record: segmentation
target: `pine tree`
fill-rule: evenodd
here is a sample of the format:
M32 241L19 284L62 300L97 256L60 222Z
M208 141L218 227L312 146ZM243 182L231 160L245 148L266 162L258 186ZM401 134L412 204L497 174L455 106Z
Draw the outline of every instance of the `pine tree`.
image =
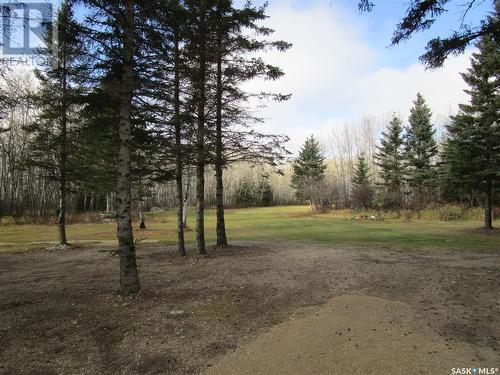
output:
M117 137L114 141L117 145L118 153L117 157L116 201L118 249L120 268L120 289L123 294L132 294L139 291L140 285L136 261L136 248L133 234L132 219L132 192L135 171L145 165L142 160L146 154L140 155L137 151L138 144L151 143L151 138L145 128L146 121L150 113L146 111L147 104L139 111L137 98L143 93L145 82L149 77L146 59L142 58L150 46L149 40L145 40L152 15L156 14L153 9L155 3L126 0L111 2L100 0L83 0L91 13L86 17L85 28L86 53L92 58L86 70L91 71L88 84L94 91L104 90L104 97L109 97L114 106L111 110L111 116L117 121L110 126L117 128ZM134 162L137 157L138 163Z
M256 194L255 187L254 183L250 180L245 178L239 184L238 188L235 193L235 202L238 207L248 207L255 206L256 202Z
M73 156L70 152L75 125L78 121L78 114L76 108L79 101L78 77L80 72L77 62L81 55L81 44L78 39L79 31L79 26L74 20L71 2L65 1L57 14L58 44L53 44L52 39L52 28L48 26L46 42L48 46L40 50L40 55L45 64L41 69L36 71L36 75L40 83L40 88L34 99L35 104L40 108L40 112L29 130L33 134L31 147L32 151L29 162L40 167L47 172L49 177L58 182L59 192L58 223L59 241L60 245L67 245L66 226L66 209L70 171L75 169L71 162Z
M387 127L386 131L382 133L381 145L377 147L378 151L375 155L376 165L380 167L380 176L383 181L383 196L384 205L399 210L402 203L402 185L404 181L405 171L403 146L404 142L402 121L394 115Z
M453 117L451 124L447 126L448 136L443 155L451 183L465 188L482 190L484 194L484 229L492 229L492 211L494 192L500 181L500 123L499 119L500 107L500 43L489 37L485 37L477 44L478 52L473 54L470 67L467 72L461 75L470 88L464 91L470 96L470 102L466 104L461 104L459 113ZM500 10L500 5L495 16L499 18Z
M408 182L413 194L414 204L418 210L429 200L436 182L437 175L435 165L433 161L438 151L437 144L435 140L435 131L431 123L431 118L432 114L422 95L419 93L410 112L409 121L409 125L406 130L405 145L405 157L407 165L407 176Z
M267 207L272 205L273 203L274 198L274 194L271 186L269 182L269 174L265 173L265 174L260 175L260 179L258 188L259 198L259 204L262 206Z
M369 167L364 152L358 155L355 167L353 176L351 181L353 188L351 194L355 204L365 209L370 207L371 202L373 194L371 186Z
M306 140L299 153L298 157L293 164L293 173L291 181L291 186L295 189L297 199L302 200L309 200L311 207L319 202L319 190L320 184L325 177L326 165L324 162L325 158L321 153L318 141L312 135L306 139Z
M194 144L196 175L196 250L199 255L206 254L205 227L204 213L205 209L205 172L208 161L208 151L207 138L208 134L207 103L209 91L208 81L210 74L210 64L213 59L213 44L214 34L213 21L216 2L212 0L197 1L193 0L185 0L184 4L186 9L186 23L190 26L185 29L185 44L186 56L189 61L189 68L188 73L191 89L191 105L195 114Z
M183 154L182 139L182 126L181 103L181 73L184 69L183 68L181 49L182 37L182 21L184 18L184 9L177 0L172 6L173 10L171 17L173 46L173 55L174 87L174 117L173 117L175 129L175 151L176 173L177 213L178 252L180 256L186 256L184 233L184 217L185 213L183 187L183 163L185 158Z
M442 14L461 13L463 17L457 17L461 22L458 23L458 27L447 36L437 36L428 41L426 48L426 53L419 58L427 67L434 68L441 67L446 60L451 55L457 55L463 53L470 44L478 40L484 36L496 36L500 35L500 20L494 17L487 17L474 26L464 23L466 16L472 9L476 8L479 2L476 0L468 0L460 2L456 2L447 0L413 0L409 2L406 13L397 25L392 38L392 45L395 46L412 37L416 33L429 29ZM370 11L376 6L377 0L358 0L358 8L362 11ZM491 0L490 3L492 3L498 8L500 4L499 0ZM452 11L447 7L455 3L456 10Z
M369 184L370 180L369 179L369 169L364 152L358 155L356 163L354 170L354 174L352 178L352 182L354 189L362 185Z
M261 134L252 129L252 124L261 122L248 109L247 103L250 98L266 97L265 92L254 95L243 90L241 82L257 77L276 79L282 75L281 71L251 54L271 47L283 50L289 45L259 40L255 36L268 36L273 30L257 26L256 22L266 19L265 7L254 8L248 3L241 9L234 9L232 0L210 1L192 1L160 0L158 12L154 20L154 48L148 59L153 61L153 80L148 85L159 116L154 120L156 129L165 138L160 165L175 164L178 205L178 217L182 217L182 171L192 166L197 170L197 252L204 252L203 196L204 192L202 175L206 174L208 165L214 164L216 177L216 188L217 246L223 247L227 245L224 216L223 195L223 170L230 163L241 161L259 161L272 163L281 158L283 137ZM178 234L179 254L185 255L183 229L179 219ZM249 28L253 34L246 33Z
M158 58L155 71L157 77L151 82L152 90L158 98L158 110L162 115L157 125L158 129L165 139L165 144L162 148L163 159L161 164L167 165L175 163L176 194L177 201L177 236L178 252L180 256L186 256L184 233L184 220L185 214L184 209L183 174L189 157L184 143L185 134L191 130L192 122L191 116L186 116L185 103L185 94L188 75L188 63L184 55L187 28L186 19L186 9L180 0L160 0L158 9L154 39L157 41L153 50L153 56ZM174 140L170 140L173 135ZM173 143L173 148L169 145Z
M241 131L253 122L260 121L252 117L245 108L245 103L252 95L242 89L241 83L259 77L275 80L281 77L283 73L278 67L267 64L260 58L255 57L256 53L273 48L279 51L286 51L291 45L282 41L269 41L259 37L268 37L274 31L266 27L257 26L257 22L266 19L266 5L259 7L255 7L250 3L246 3L242 9L234 9L232 0L219 0L216 6L214 21L215 37L215 107L216 111L215 122L215 141L214 164L216 175L216 242L218 247L224 247L228 246L225 224L223 195L224 197L223 174L224 167L230 162L230 154L239 154L248 159L258 159L272 163L281 157L280 152L269 152L277 138L258 133L253 130ZM257 95L262 98L270 96L279 100L285 100L287 96L275 95L261 92ZM261 152L254 153L255 146L259 146ZM232 147L232 139L236 140L236 148ZM241 139L246 143L251 147L242 144ZM253 30L250 35L246 30ZM266 149L271 158L266 156ZM281 149L281 145L275 149Z

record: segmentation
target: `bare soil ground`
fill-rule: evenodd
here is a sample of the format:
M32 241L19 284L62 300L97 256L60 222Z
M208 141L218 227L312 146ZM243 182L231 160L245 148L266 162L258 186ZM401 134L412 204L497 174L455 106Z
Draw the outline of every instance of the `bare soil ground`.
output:
M225 250L211 250L208 257L178 258L174 247L143 244L137 252L143 291L135 297L122 297L117 294L118 259L102 248L83 248L64 251L35 251L0 255L0 374L178 374L345 373L428 373L438 363L456 367L500 367L500 253L436 252L401 252L383 249L361 249L330 247L325 245L288 243L275 244L240 243Z

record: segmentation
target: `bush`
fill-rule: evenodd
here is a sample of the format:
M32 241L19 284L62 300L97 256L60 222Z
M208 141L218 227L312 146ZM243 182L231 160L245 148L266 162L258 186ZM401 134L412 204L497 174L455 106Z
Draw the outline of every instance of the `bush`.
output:
M3 225L11 225L16 224L16 220L11 216L0 217L0 224Z
M255 206L257 202L257 198L255 192L255 186L252 181L248 180L241 181L237 190L234 197L235 202L238 207L248 207Z
M369 184L365 183L358 186L352 191L351 196L353 203L356 208L366 209L370 208L373 197L373 190Z
M457 220L463 218L464 214L464 210L461 207L452 205L446 205L438 209L439 213L439 219L443 221L450 221Z
M259 203L261 206L268 207L273 205L274 201L274 195L271 186L267 180L267 179L263 178L260 183L259 190L260 196Z
M424 210L420 212L420 218L430 220L452 221L457 220L482 220L484 213L481 207L468 208L463 206L451 204L441 206L431 209Z

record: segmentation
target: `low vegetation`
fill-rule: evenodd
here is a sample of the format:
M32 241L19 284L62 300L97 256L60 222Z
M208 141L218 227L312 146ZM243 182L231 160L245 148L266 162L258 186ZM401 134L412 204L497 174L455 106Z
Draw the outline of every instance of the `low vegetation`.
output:
M375 211L360 211L340 210L325 214L316 214L311 212L308 206L280 206L276 207L236 209L226 210L228 235L231 240L292 241L305 241L325 243L336 245L360 246L373 248L384 247L397 249L420 250L439 248L494 251L499 249L500 232L496 231L489 233L481 230L481 209L461 210L459 215L454 216L459 207L454 206L422 211L419 215L408 212L381 214ZM9 225L1 224L0 229L0 248L5 251L40 248L57 242L57 232L53 230L52 225ZM176 244L176 218L174 209L166 211L146 213L146 230L139 230L138 219L134 223L137 233L136 239L137 243L159 242L163 244ZM116 237L115 223L92 223L69 224L67 229L74 243L85 246L92 245L113 245ZM206 216L207 240L212 243L215 239L215 210L208 210ZM188 216L188 227L186 231L186 241L193 245L195 236L194 225L194 216L191 211Z

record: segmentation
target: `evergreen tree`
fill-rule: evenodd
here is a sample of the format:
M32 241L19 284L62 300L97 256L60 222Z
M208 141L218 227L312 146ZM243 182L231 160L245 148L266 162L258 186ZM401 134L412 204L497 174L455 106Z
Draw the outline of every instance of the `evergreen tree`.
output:
M466 104L461 104L459 113L453 117L451 124L447 127L448 135L443 154L445 165L450 177L449 181L461 187L481 190L484 194L484 229L492 229L492 211L494 191L500 180L500 124L499 120L500 106L500 43L489 37L485 37L476 45L479 51L473 54L470 67L467 72L461 75L470 88L464 91L470 96L470 102ZM498 19L500 12L500 7L498 7L496 15Z
M235 202L238 207L248 207L255 206L256 202L256 196L255 185L250 179L244 179L239 183L239 187L235 193Z
M371 202L373 194L371 186L370 177L369 167L365 157L364 152L358 155L356 163L354 170L354 174L352 178L352 183L353 189L351 194L355 204L360 207L365 209L370 207Z
M354 189L362 185L369 184L370 180L369 179L369 169L364 152L358 155L356 163L354 170L354 174L352 178L352 182Z
M404 142L402 121L394 115L388 126L386 131L382 133L381 145L377 147L378 151L375 155L376 165L380 167L380 175L383 181L383 205L400 210L402 200L402 187L405 175L404 156L403 146Z
M464 23L466 17L470 10L476 8L479 2L476 0L468 0L461 2L455 2L447 0L413 0L407 3L409 3L406 13L397 25L392 38L392 45L397 45L406 40L416 33L429 29L442 14L463 13L459 18L458 27L445 37L439 36L428 41L426 48L426 53L419 58L424 64L431 68L441 67L449 55L457 55L463 53L470 44L485 36L489 36L497 40L500 34L500 19L493 17L486 17L479 22L474 26ZM358 6L361 11L371 11L378 1L374 0L358 0ZM500 6L500 1L496 0L490 0L498 10ZM463 9L456 9L456 12L446 8L455 3L455 7Z
M47 46L38 52L45 64L35 73L41 85L33 101L41 111L29 129L33 136L31 145L32 151L28 162L41 168L47 173L47 177L57 181L59 192L58 223L59 241L60 245L67 245L67 241L65 224L66 220L66 209L70 171L76 169L76 160L70 152L78 120L78 112L76 108L79 101L78 77L81 72L77 63L81 55L81 44L78 39L79 31L79 25L74 21L71 2L65 1L57 15L58 44L53 44L52 27L47 27L46 42Z
M191 104L195 117L194 142L196 177L196 250L199 255L206 254L205 229L204 213L205 209L205 172L207 163L208 151L207 138L208 134L207 103L209 91L208 81L210 74L210 64L213 59L213 50L214 30L213 23L216 1L212 0L199 1L191 0L185 0L184 4L186 8L186 23L190 26L186 28L185 41L186 58L190 61L188 72L191 89Z
M173 26L171 31L173 47L169 49L173 51L172 55L174 76L174 98L173 103L174 109L174 113L173 117L175 129L175 151L176 173L177 205L178 203L177 214L178 251L180 256L186 256L184 233L185 225L183 220L185 213L183 187L183 170L185 157L182 145L182 130L181 93L181 75L184 70L181 51L182 35L182 21L185 15L184 10L180 3L176 0L170 7L174 9L170 14L170 24Z
M186 95L189 75L188 62L185 55L186 32L189 27L186 22L187 10L180 0L159 0L158 9L153 36L154 44L152 59L156 59L155 79L151 80L150 84L156 98L159 115L157 127L165 140L164 144L159 154L162 161L158 164L166 166L168 176L168 165L175 164L176 195L177 201L177 238L179 256L186 256L184 233L184 195L183 188L184 180L183 175L188 161L191 155L185 142L187 133L193 130L193 116L188 115L186 108Z
M407 165L407 179L413 195L414 205L418 210L430 199L436 182L437 175L435 165L433 161L438 151L437 144L435 140L435 131L431 123L431 118L432 114L422 95L419 93L410 112L409 121L409 125L406 130L405 145L405 157Z
M260 195L259 200L259 204L264 207L271 206L273 203L274 198L274 194L271 186L269 182L269 174L262 174L260 177L258 191Z
M255 96L242 89L241 84L246 81L259 77L275 80L281 77L283 73L278 67L267 64L260 58L255 58L256 52L273 48L279 51L286 51L291 44L281 41L269 41L259 37L267 37L275 31L266 27L258 26L257 22L266 19L266 5L256 8L247 2L242 9L234 9L232 0L221 0L217 2L214 19L215 41L214 55L215 61L215 141L214 164L216 175L216 220L217 247L224 247L228 245L225 227L223 194L223 169L230 161L230 155L235 153L247 159L251 158L273 163L282 156L277 152L269 152L269 149L280 149L281 145L274 147L276 137L257 133L253 130L245 130L252 122L260 122L246 110L246 103L250 97ZM270 94L261 92L257 95L261 98L272 97L279 100L286 100L286 96ZM253 151L256 147L260 149L257 153ZM242 144L241 137L248 146ZM233 140L237 141L233 148ZM250 29L252 33L245 32Z
M302 200L309 200L311 207L319 202L319 191L320 185L325 176L326 165L324 162L325 158L321 153L318 141L312 135L306 139L306 140L299 153L298 157L293 164L293 173L291 181L291 186L295 189L297 199Z
M85 30L86 52L90 58L88 84L94 91L104 90L104 94L115 105L110 112L116 122L110 125L117 128L115 143L118 151L117 158L116 201L118 249L120 268L120 289L123 294L130 294L138 292L140 285L136 261L136 248L133 234L132 219L132 192L135 171L145 166L143 161L146 154L139 155L137 148L138 144L143 144L151 149L152 140L147 131L150 113L148 103L143 96L141 101L137 99L144 94L145 83L150 78L148 61L145 57L151 42L146 39L151 19L155 13L155 2L149 2L126 0L111 2L100 0L82 0L90 12L85 21ZM140 108L139 103L146 103Z
M242 90L241 82L257 77L275 79L284 74L277 68L265 63L251 54L272 47L283 51L289 44L257 40L256 36L268 36L273 30L258 26L257 22L266 19L265 7L255 8L248 3L241 9L234 9L232 0L212 1L193 1L159 0L158 12L154 18L152 30L153 48L148 56L153 78L146 83L149 103L154 103L154 127L164 139L158 164L168 170L170 165L175 164L175 168L178 208L178 242L180 255L185 255L182 220L183 214L182 174L190 165L195 167L197 174L197 251L204 253L204 224L203 220L204 202L204 178L209 164L214 164L216 178L217 246L223 247L227 245L224 217L222 171L228 164L239 161L261 161L271 163L282 158L283 137L260 134L252 129L251 125L261 122L251 114L247 105L250 98L269 96L263 92L255 95ZM253 33L246 33L250 29Z

